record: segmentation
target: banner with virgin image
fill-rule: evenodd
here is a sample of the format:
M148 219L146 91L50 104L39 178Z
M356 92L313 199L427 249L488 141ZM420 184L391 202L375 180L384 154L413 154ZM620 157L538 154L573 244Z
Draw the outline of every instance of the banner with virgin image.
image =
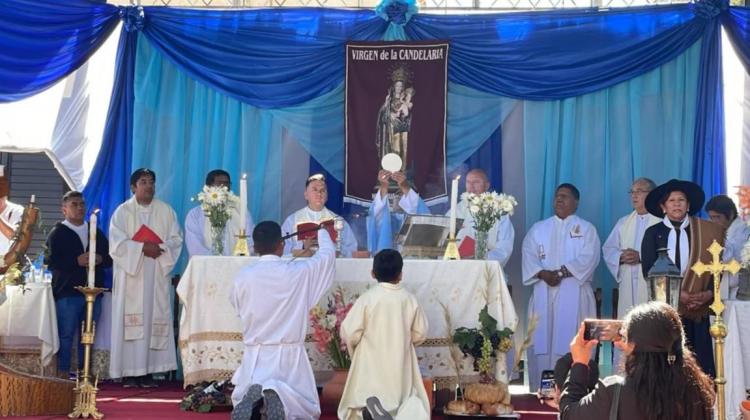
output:
M402 163L401 170L426 202L446 196L446 156L445 152L448 42L355 42L346 44L346 144L345 201L365 204L372 201L383 156L391 152L400 156Z

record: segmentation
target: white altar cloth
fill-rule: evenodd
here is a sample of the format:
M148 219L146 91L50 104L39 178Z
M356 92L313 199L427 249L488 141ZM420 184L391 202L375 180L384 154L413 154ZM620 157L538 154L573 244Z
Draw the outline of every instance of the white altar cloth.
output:
M440 388L455 384L455 368L448 346L449 331L443 306L448 308L452 329L460 327L478 327L478 313L489 302L489 313L498 320L498 328L515 328L518 320L501 266L495 261L481 261L405 260L402 285L415 295L427 314L429 325L428 340L416 349L422 375L433 378ZM241 361L243 349L240 320L229 302L229 295L233 277L243 265L255 263L256 258L198 256L191 258L176 291L183 305L180 321L179 342L186 385L208 380L229 379ZM370 276L373 260L339 258L336 262L336 275L333 287L319 304L325 305L334 289L342 286L349 301L376 283ZM308 341L306 346L314 371L331 370L330 359L316 350L312 342ZM495 367L498 380L507 381L505 355L501 355ZM473 376L471 359L461 359L461 375Z

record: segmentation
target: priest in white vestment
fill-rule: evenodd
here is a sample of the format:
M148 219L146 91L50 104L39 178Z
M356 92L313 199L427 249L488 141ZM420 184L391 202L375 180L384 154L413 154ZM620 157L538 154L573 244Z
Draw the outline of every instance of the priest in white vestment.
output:
M487 260L497 260L504 267L512 253L514 244L515 234L513 226L508 215L503 215L493 226L488 233L487 245L488 247ZM469 210L467 201L463 199L457 203L456 217L463 220L462 227L456 235L456 238L459 244L467 237L476 239L476 231L474 227L474 220ZM489 190L490 184L487 174L481 169L472 169L467 174L465 178L466 193L481 194ZM450 209L446 214L450 215Z
M283 404L286 419L314 419L320 416L320 405L312 369L304 346L308 325L309 312L324 295L332 284L335 272L335 247L327 232L323 228L317 232L319 249L311 258L288 260L282 260L283 246L279 224L265 220L257 225L253 233L255 251L261 257L257 262L248 264L234 278L230 299L242 322L244 350L241 364L231 380L235 387L231 396L235 411L250 412L261 396L252 389L263 389L264 404L270 395L276 394ZM245 419L233 413L233 418Z
M747 242L750 238L750 228L742 218L738 217L738 212L735 204L730 197L723 195L716 195L705 205L705 209L712 221L722 226L726 231L725 241L724 245L725 249L722 253L722 261L726 263L734 259L741 263L742 259L742 250ZM738 274L733 274L726 272L722 274L722 280L720 286L720 291L722 299L737 299L737 294L739 286L739 277L748 275L747 268L743 268Z
M368 251L373 255L381 250L394 248L393 239L403 223L406 214L430 214L429 210L424 202L411 186L403 172L390 172L384 169L379 171L378 176L379 187L368 210L367 223L367 241ZM392 208L388 197L391 180L395 181L399 187L398 201L394 203Z
M528 349L529 375L529 385L532 389L540 384L542 370L552 370L556 361L569 351L569 345L583 319L596 316L595 300L591 284L594 272L600 260L600 241L595 228L592 224L575 215L580 195L576 187L570 184L562 184L556 188L554 203L554 216L534 224L524 239L522 250L522 266L523 284L534 288L528 309L528 317L538 316L538 325L533 337L533 345Z
M170 274L180 255L182 244L180 229L174 210L167 204L155 198L155 175L153 171L141 168L134 172L130 181L133 197L118 207L111 218L109 231L110 253L113 260L112 319L110 363L110 377L115 378L124 377L123 387L150 387L155 386L149 373L171 371L177 369L170 296L171 285Z
M353 359L338 410L338 417L342 420L361 420L368 398L375 396L379 399L384 409L397 420L426 420L430 418L430 404L420 372L415 347L426 339L428 330L427 319L415 296L401 286L403 262L401 255L396 250L386 249L376 254L373 260L372 276L379 282L357 299L341 325L341 337Z
M4 173L4 166L0 164L0 257L4 256L8 251L12 242L12 238L21 220L24 211L24 207L8 200L9 188L9 184L7 178Z
M200 205L190 209L185 219L185 241L189 256L190 257L197 255L213 255L212 249L211 226L209 221ZM227 256L232 256L237 239L237 235L241 227L240 213L239 209L232 209L233 213L232 217L228 220L225 228L223 241L224 245L222 255ZM229 173L220 169L216 169L209 172L206 177L205 185L219 187L223 186L231 190L231 179ZM249 233L253 230L253 222L252 217L246 208L245 231ZM247 237L248 247L252 248L252 237Z
M314 174L307 179L304 195L308 205L288 216L280 228L284 236L298 231L298 225L312 222L317 223L334 219L339 216L325 207L328 195L325 177L321 174ZM303 256L310 256L314 253L315 241L301 241L295 236L285 241L284 255ZM344 226L341 232L341 257L351 257L353 252L357 250L358 244L355 236L348 222L344 221Z
M619 289L619 294L617 310L617 318L622 320L632 307L648 302L648 287L642 273L640 257L641 245L644 233L647 228L662 221L648 212L645 206L645 199L649 192L656 187L655 183L647 178L639 178L632 184L629 192L633 209L631 213L619 219L602 247L603 258L610 272L617 281ZM621 354L619 349L613 347L614 357L613 366L618 367Z

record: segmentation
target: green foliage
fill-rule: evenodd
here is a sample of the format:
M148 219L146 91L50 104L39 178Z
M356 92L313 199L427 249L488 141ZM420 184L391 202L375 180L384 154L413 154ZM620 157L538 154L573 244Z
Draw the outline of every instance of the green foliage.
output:
M464 355L473 357L474 361L474 369L481 373L485 373L489 372L491 358L496 356L499 346L504 351L508 351L507 344L514 333L509 327L499 331L497 320L489 314L487 305L479 312L479 320L480 328L471 328L461 327L456 329L453 334L452 340L458 347Z

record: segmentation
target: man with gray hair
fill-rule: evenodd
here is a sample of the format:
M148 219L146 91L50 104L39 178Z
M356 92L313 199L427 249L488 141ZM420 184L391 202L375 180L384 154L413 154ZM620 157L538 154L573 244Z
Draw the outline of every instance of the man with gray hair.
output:
M619 219L604 244L602 250L604 259L609 270L619 285L619 295L617 317L621 319L632 307L648 301L648 292L647 285L642 275L640 253L643 236L646 229L654 224L659 223L660 219L650 214L645 207L645 201L647 194L657 186L650 178L638 178L633 182L629 191L633 211ZM615 353L615 365L619 358L619 351Z

